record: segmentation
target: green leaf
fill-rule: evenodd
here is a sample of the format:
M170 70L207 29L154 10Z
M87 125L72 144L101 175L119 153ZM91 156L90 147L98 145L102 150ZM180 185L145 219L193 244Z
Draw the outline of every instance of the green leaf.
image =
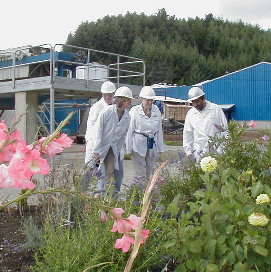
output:
M226 263L231 266L232 265L234 264L236 259L235 256L234 252L233 251L229 252L229 253L226 257Z
M267 256L268 254L268 250L264 247L260 245L256 245L253 249L255 252L263 256Z
M227 221L227 220L229 216L226 214L216 214L214 218L214 219L216 222L217 223L222 223L226 221Z
M234 272L246 272L246 268L240 261L238 264L237 262L234 266Z
M200 176L205 183L208 184L210 179L209 174L207 171L205 174L200 174Z
M219 269L217 265L213 264L208 264L206 267L206 272L219 272Z
M195 264L193 260L191 259L190 259L186 262L186 266L191 270L194 270L195 268Z
M204 198L205 194L205 192L201 190L197 190L193 195L197 198Z
M216 240L215 239L211 239L206 243L205 248L206 255L207 255L209 259L214 259L215 255L216 244Z
M261 182L257 182L256 185L254 185L251 189L252 196L255 198L260 194L263 192L263 186Z
M202 242L199 240L195 240L197 241L193 241L189 243L188 247L189 251L196 254L200 254L202 249Z
M169 248L175 246L176 242L177 241L170 240L172 241L168 241L164 243L164 247L166 248Z
M179 264L181 265L178 265L176 269L175 268L174 272L185 272L188 270L186 269L184 264Z
M168 206L167 210L171 213L172 216L176 216L179 211L179 202L180 196L179 194L175 196L173 200Z

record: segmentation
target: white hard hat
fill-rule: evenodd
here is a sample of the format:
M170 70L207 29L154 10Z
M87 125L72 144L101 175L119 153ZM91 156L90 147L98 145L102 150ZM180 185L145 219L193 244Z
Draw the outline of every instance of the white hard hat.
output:
M201 88L197 87L193 87L189 90L188 95L189 99L187 100L190 102L197 99L205 94L202 90Z
M150 87L150 86L146 86L142 88L140 92L139 97L147 99L154 99L155 97L155 93L153 89L153 88Z
M108 81L107 81L103 83L101 87L101 92L104 93L112 93L116 91L116 87L115 86L112 82Z
M115 97L126 97L132 99L133 99L132 92L128 87L122 86L124 87L120 87L116 90L115 95Z

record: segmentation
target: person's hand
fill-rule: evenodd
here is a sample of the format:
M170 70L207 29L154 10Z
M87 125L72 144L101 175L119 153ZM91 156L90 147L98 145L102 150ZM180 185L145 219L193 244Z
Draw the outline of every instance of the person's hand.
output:
M195 158L193 154L190 154L186 156L187 160L195 161Z
M95 163L99 163L100 159L100 157L98 153L94 153L92 156L92 160L93 159Z

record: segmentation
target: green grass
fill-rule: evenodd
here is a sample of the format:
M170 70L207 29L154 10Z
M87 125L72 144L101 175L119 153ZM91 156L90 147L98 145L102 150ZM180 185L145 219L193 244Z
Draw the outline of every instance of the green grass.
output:
M165 141L165 144L171 146L182 146L183 145L182 141Z

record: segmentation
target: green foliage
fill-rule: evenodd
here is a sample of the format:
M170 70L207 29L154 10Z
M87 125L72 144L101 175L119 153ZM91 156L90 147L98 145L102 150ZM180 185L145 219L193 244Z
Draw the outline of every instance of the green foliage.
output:
M42 272L58 272L60 271L81 272L88 268L92 267L90 271L114 271L118 272L123 270L128 259L130 253L124 253L120 250L114 248L115 240L121 238L121 234L111 232L113 221L111 218L108 222L101 222L99 211L95 209L83 213L83 215L73 220L76 223L69 226L55 225L49 216L45 225L44 236L44 246L40 248L36 255L36 264L31 271ZM154 267L163 265L168 261L161 250L164 237L164 233L160 226L160 222L158 213L154 211L149 216L145 228L150 230L150 236L147 238L148 242L141 247L139 255L134 266L134 271L146 271ZM138 203L134 203L137 198L132 191L133 195L129 195L129 200L119 203L111 202L107 204L107 200L100 199L101 204L122 207L126 212L127 217L131 213L138 214L139 210Z
M225 148L225 153L217 158L219 167L212 173L203 173L201 169L191 171L198 174L187 173L179 182L183 182L184 178L193 182L193 195L189 192L190 199L186 197L184 202L183 187L175 188L175 195L172 202L167 206L168 220L162 222L163 228L167 230L167 241L164 246L166 253L174 258L179 264L175 271L221 271L225 272L236 271L257 271L266 272L271 270L270 254L271 250L270 222L265 226L253 226L248 221L248 217L253 213L261 213L271 219L270 203L256 204L256 198L261 194L266 194L271 198L270 169L271 160L270 151L270 143L263 143L259 141L241 142L240 138L247 126L241 126L234 122L229 125L229 136ZM197 187L194 181L200 178L202 182Z
M232 22L219 18L215 18L212 14L208 14L203 18L199 18L179 19L174 16L168 15L165 9L159 9L157 14L148 16L143 13L139 14L127 12L125 15L111 16L107 16L94 22L82 22L78 27L74 34L69 34L67 40L67 44L134 56L145 59L147 70L147 84L166 82L172 84L194 84L203 80L211 79L262 61L270 61L271 57L269 47L271 39L271 30L263 31L257 26L246 24L241 21L237 22ZM92 61L107 61L101 56L94 55L90 57Z
M25 247L32 250L36 250L40 248L43 244L43 230L39 223L38 223L36 219L30 216L29 218L28 218L23 221L23 232L26 237L26 242Z

